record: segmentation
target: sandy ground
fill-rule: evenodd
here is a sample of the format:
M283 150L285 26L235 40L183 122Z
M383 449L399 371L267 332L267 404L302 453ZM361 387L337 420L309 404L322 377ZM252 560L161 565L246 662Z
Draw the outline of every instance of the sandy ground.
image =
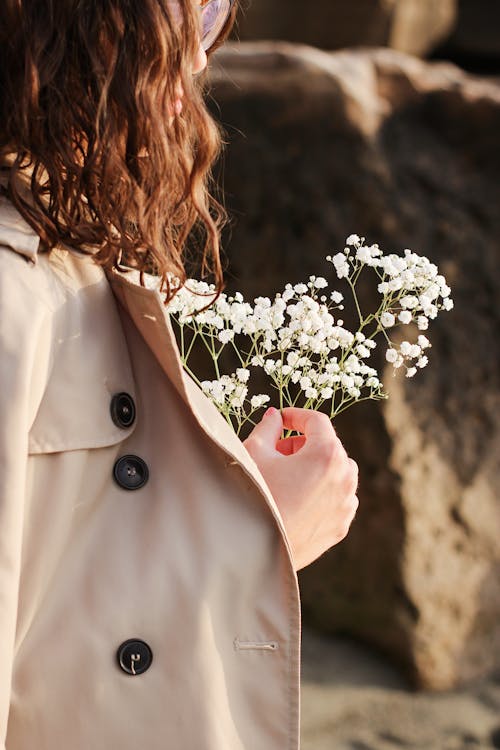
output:
M302 750L456 750L489 750L500 747L500 674L452 692L442 693L414 692L402 676L381 657L360 645L341 639L323 637L305 630L303 637Z

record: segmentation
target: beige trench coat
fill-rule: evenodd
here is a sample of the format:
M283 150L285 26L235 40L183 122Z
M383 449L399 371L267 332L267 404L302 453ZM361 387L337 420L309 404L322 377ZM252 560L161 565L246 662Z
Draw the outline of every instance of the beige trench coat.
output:
M279 512L253 460L217 411L182 370L172 330L157 291L141 287L132 272L107 275L87 256L59 247L49 255L37 252L39 239L5 198L0 198L0 406L0 744L11 750L292 750L298 748L300 619L297 580Z

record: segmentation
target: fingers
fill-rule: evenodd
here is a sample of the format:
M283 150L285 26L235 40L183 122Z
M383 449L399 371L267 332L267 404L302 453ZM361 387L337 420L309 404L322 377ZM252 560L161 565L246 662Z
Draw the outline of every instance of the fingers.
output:
M351 526L355 518L359 505L359 501L357 496L353 496L349 501L348 505L346 508L346 514L344 522L340 527L339 532L337 543L341 541L347 537L351 528Z
M330 419L326 414L313 410L294 407L287 407L282 410L283 425L285 429L293 430L302 433L307 437L318 439L331 440L335 432Z
M301 457L309 462L314 469L321 474L328 471L331 466L335 465L337 469L343 464L347 464L348 458L344 448L334 429L330 419L326 414L317 411L292 407L288 407L282 410L282 415L284 428L294 430L302 433L305 440L302 444Z
M271 457L277 453L288 457L301 452L301 459L307 461L313 471L321 476L334 464L337 471L342 467L345 474L350 494L354 494L357 486L357 465L350 460L327 415L317 411L294 407L286 407L280 412L276 409L269 409L244 442L245 446L254 459L259 455ZM303 434L291 438L281 439L283 429L292 430Z
M262 419L254 428L248 437L244 442L244 444L250 454L255 458L254 453L275 453L278 441L280 440L283 429L283 422L281 414L278 409L269 409L264 415Z
M357 463L352 459L348 457L347 478L347 489L350 494L354 495L357 491L358 487L358 483L359 471Z
M351 500L350 507L350 514L346 531L346 535L348 533L357 513L359 506L359 501L358 496L354 495Z
M279 440L276 446L277 451L286 456L292 455L298 453L304 445L306 441L306 437L303 435L298 436L294 436L286 439Z

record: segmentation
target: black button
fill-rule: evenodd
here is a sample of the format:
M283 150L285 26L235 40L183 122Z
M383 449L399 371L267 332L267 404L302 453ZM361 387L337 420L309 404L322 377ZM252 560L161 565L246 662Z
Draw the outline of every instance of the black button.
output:
M123 429L127 429L134 423L136 414L135 404L133 398L128 394L124 392L113 395L111 402L110 409L112 421L119 427Z
M144 641L136 639L129 639L120 645L117 652L117 658L120 668L129 675L140 675L149 669L153 659L153 655L151 649Z
M139 457L132 455L127 455L118 459L115 464L113 470L113 476L118 485L124 489L129 490L136 490L141 488L147 483L149 476L149 469L145 462Z

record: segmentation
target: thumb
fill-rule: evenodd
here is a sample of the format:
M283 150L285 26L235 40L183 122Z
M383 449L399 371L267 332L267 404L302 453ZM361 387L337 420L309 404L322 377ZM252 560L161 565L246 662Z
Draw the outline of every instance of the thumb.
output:
M265 413L261 421L254 428L248 437L243 443L252 457L256 454L268 453L272 453L276 452L276 446L281 437L283 429L283 420L279 410L271 406Z

